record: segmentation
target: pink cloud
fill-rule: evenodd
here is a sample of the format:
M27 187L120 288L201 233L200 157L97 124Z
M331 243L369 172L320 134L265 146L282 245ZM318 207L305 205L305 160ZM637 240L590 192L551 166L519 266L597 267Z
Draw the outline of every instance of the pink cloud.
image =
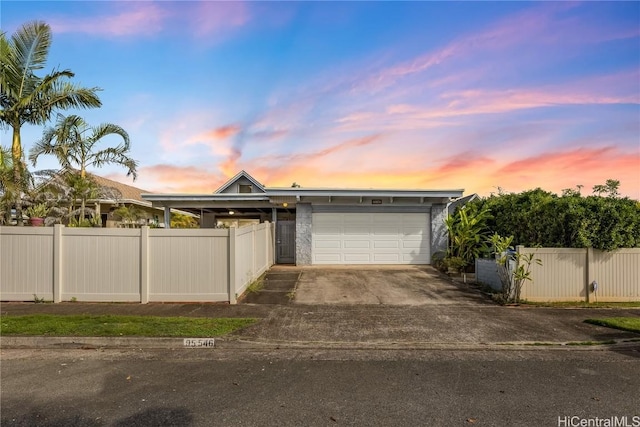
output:
M206 135L212 138L217 139L226 139L232 136L237 134L242 129L237 125L232 124L216 128L211 131L206 133Z
M590 190L593 185L605 183L606 179L620 179L622 193L636 199L640 198L640 149L633 152L626 152L612 146L589 148L579 148L572 150L547 152L514 161L506 164L496 172L496 177L507 176L505 187L511 191L519 191L537 186L541 187L550 191L558 192L565 188L572 188L579 184Z
M207 36L225 30L229 28L240 27L247 23L250 19L250 13L245 3L240 1L219 2L213 1L203 1L195 3L192 7L185 8L186 12L185 17L193 27L196 36Z
M165 9L152 2L117 2L117 6L120 11L100 16L86 17L82 19L72 18L59 18L53 17L48 20L54 32L63 33L81 33L105 36L128 36L138 34L149 35L157 33L163 29L165 20L171 15Z
M139 169L139 176L134 185L141 188L145 188L156 193L211 193L225 182L227 178L219 173L212 172L210 168L190 166L178 166L163 164L146 166ZM122 174L107 177L119 181L123 179Z
M189 2L167 2L137 1L135 2L110 2L110 6L115 5L116 12L112 6L106 12L79 20L75 18L52 17L48 20L54 32L65 33L82 33L95 35L120 37L136 35L153 35L167 29L188 31L194 36L200 38L219 34L230 29L243 26L251 20L251 15L245 3L240 1L224 2L207 1Z

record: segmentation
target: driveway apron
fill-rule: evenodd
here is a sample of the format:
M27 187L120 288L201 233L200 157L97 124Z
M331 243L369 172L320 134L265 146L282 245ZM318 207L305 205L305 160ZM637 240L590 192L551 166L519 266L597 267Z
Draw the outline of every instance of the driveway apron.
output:
M357 266L348 267L312 267L302 268L295 294L294 303L312 305L323 304L362 305L408 305L412 306L427 305L469 305L488 304L487 299L475 289L463 284L455 282L442 275L430 266L377 266L373 267Z

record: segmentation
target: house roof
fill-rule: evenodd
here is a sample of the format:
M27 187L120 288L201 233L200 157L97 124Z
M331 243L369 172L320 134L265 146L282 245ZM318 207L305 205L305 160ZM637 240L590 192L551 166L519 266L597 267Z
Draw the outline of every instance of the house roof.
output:
M125 200L134 202L136 201L142 204L147 205L150 203L142 198L142 194L148 194L151 192L116 181L100 176L93 174L89 174L101 187L114 188L121 194L121 198Z
M265 192L265 187L249 174L243 170L237 174L220 187L213 193L221 193L228 188L238 181L242 178L249 180L260 192Z
M392 205L398 199L413 203L447 203L451 200L462 197L464 189L368 189L326 188L278 187L265 187L243 170L212 194L154 194L146 193L141 195L143 199L152 202L153 206L187 207L230 206L236 204L249 206L268 205L273 205L284 202L292 203L315 201L319 202L339 200L345 201L349 198L359 198L361 204L364 198L387 198ZM251 193L224 193L224 191L241 178L248 179L261 192Z

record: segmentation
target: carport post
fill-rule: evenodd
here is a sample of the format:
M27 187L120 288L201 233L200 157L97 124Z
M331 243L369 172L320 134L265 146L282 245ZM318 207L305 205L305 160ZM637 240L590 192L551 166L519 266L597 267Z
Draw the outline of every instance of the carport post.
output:
M171 216L170 207L164 207L164 220L165 228L170 228L171 226L170 222L171 218Z

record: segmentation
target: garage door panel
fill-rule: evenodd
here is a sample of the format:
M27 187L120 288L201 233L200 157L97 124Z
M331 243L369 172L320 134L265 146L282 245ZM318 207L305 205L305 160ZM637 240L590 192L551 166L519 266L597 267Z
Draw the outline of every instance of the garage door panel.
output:
M402 243L402 248L405 249L418 249L423 250L427 249L427 245L421 240L404 240L400 243Z
M400 234L401 230L400 228L396 226L392 227L388 226L383 226L375 225L371 231L371 233L375 236L382 236L389 235L394 237L395 239Z
M376 253L373 258L376 263L381 263L379 264L387 263L396 264L400 264L401 258L400 260L399 254L395 253Z
M367 264L372 262L371 258L369 254L357 253L345 253L344 256L344 260L346 264L351 263L355 264L358 263Z
M344 243L344 248L347 249L370 249L371 245L371 244L369 240L345 240Z
M397 249L400 247L400 243L397 239L395 240L375 240L373 243L373 247L376 249Z
M321 263L330 264L341 264L342 260L340 254L334 253L317 253L319 254L314 254L314 259L316 263L323 264Z
M327 213L313 213L312 224L312 251L314 264L428 264L430 260L430 219L428 213Z
M343 233L343 234L348 236L352 235L357 236L368 236L370 232L370 231L369 227L367 227L345 226Z
M430 258L425 255L419 255L403 254L402 264L427 264L429 263L429 259Z
M321 240L316 243L316 248L321 249L340 249L341 247L341 240L337 239L339 240Z

